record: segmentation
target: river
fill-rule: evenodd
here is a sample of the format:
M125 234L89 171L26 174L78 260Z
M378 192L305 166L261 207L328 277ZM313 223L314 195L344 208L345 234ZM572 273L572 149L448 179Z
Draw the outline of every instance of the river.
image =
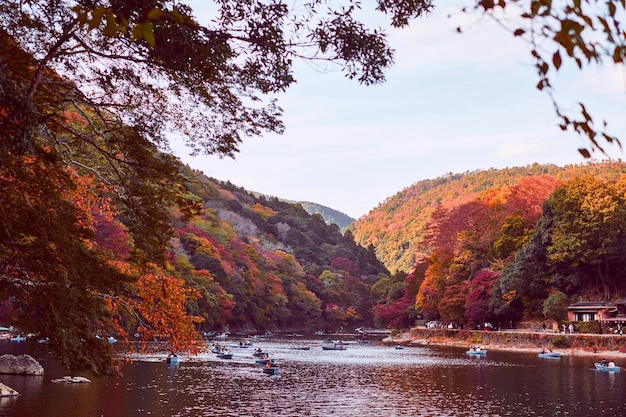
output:
M167 365L163 357L143 357L125 366L123 378L92 378L92 384L58 384L50 381L67 374L48 359L37 357L47 370L44 377L0 375L0 381L22 393L20 397L0 399L0 416L23 417L74 417L171 416L252 417L337 416L341 417L452 416L616 416L626 415L626 374L593 371L594 357L563 356L559 359L542 359L533 354L489 351L485 357L471 357L461 348L426 347L409 347L399 350L387 346L349 344L346 351L324 351L316 341L310 341L311 351L291 350L289 340L254 343L279 361L279 376L266 376L252 358L252 349L233 348L234 357L230 360L218 360L213 353L191 358L182 357L178 366ZM0 353L21 353L17 342L2 341Z

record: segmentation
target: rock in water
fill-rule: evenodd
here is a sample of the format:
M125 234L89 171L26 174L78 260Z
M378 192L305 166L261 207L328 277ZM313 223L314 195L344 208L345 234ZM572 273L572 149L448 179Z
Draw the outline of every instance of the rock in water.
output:
M0 374L34 375L44 375L44 370L40 363L29 355L22 355L16 356L9 354L0 355Z
M88 379L84 377L76 376L66 376L61 378L55 379L52 380L53 383L90 383L92 382Z
M15 396L21 395L18 392L11 388L1 383L0 384L0 397L4 397Z

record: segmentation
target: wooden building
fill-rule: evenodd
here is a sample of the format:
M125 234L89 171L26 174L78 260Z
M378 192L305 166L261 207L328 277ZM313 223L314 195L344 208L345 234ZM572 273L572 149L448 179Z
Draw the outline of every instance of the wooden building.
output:
M582 302L570 305L567 312L569 322L570 321L577 321L584 322L596 320L602 322L610 322L614 320L618 314L618 309L615 303L604 301L591 301L587 302ZM623 306L626 312L626 299L624 299ZM623 319L626 321L626 314Z

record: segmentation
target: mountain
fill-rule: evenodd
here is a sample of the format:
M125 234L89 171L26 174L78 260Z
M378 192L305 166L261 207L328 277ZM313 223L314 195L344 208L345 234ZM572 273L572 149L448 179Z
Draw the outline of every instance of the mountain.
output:
M624 164L621 160L601 163L589 163L563 166L535 164L521 167L481 170L456 174L450 173L438 178L419 181L388 198L353 224L355 240L361 245L366 247L372 244L375 249L377 256L391 272L400 271L409 272L420 258L428 254L428 250L423 243L428 223L437 206L453 207L472 200L487 190L516 184L523 178L544 175L548 175L558 180L565 180L573 176L585 174L594 175L604 179L614 179L623 173Z
M220 329L225 326L232 330L254 331L281 328L309 330L316 329L334 330L347 325L373 325L370 287L388 272L372 251L356 244L350 231L342 235L337 224L327 224L320 214L310 214L299 204L253 193L230 183L208 178L201 172L185 167L181 173L187 180L188 200L198 202L201 208L197 215L190 218L179 217L173 221L177 238L174 242L172 257L175 267L191 285L197 288L202 295L197 307L198 314L204 317L204 330Z
M353 218L340 211L315 203L306 201L302 201L298 203L310 214L320 214L324 219L327 224L336 224L342 231L356 220Z
M375 243L377 254L395 274L378 281L371 289L378 303L374 307L376 319L395 327L409 327L411 317L442 321L453 326L498 327L520 321L567 321L567 306L580 301L609 302L622 298L626 293L626 164L619 160L560 167L551 165L477 171L419 182L395 195L356 223L355 234L362 244ZM600 323L592 318L588 323L573 323L582 332L600 332Z

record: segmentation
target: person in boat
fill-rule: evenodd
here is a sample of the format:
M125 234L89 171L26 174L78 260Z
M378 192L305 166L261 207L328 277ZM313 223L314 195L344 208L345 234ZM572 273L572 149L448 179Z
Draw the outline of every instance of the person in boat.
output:
M542 349L541 352L541 354L546 354L547 353L545 349Z
M608 364L608 367L612 367L611 368L616 366L614 362L612 361L611 360Z
M609 362L605 359L602 359L601 364L600 362L601 366L609 366Z
M272 364L272 361L270 360L268 360L266 364L266 368L269 368L267 369L271 368Z

